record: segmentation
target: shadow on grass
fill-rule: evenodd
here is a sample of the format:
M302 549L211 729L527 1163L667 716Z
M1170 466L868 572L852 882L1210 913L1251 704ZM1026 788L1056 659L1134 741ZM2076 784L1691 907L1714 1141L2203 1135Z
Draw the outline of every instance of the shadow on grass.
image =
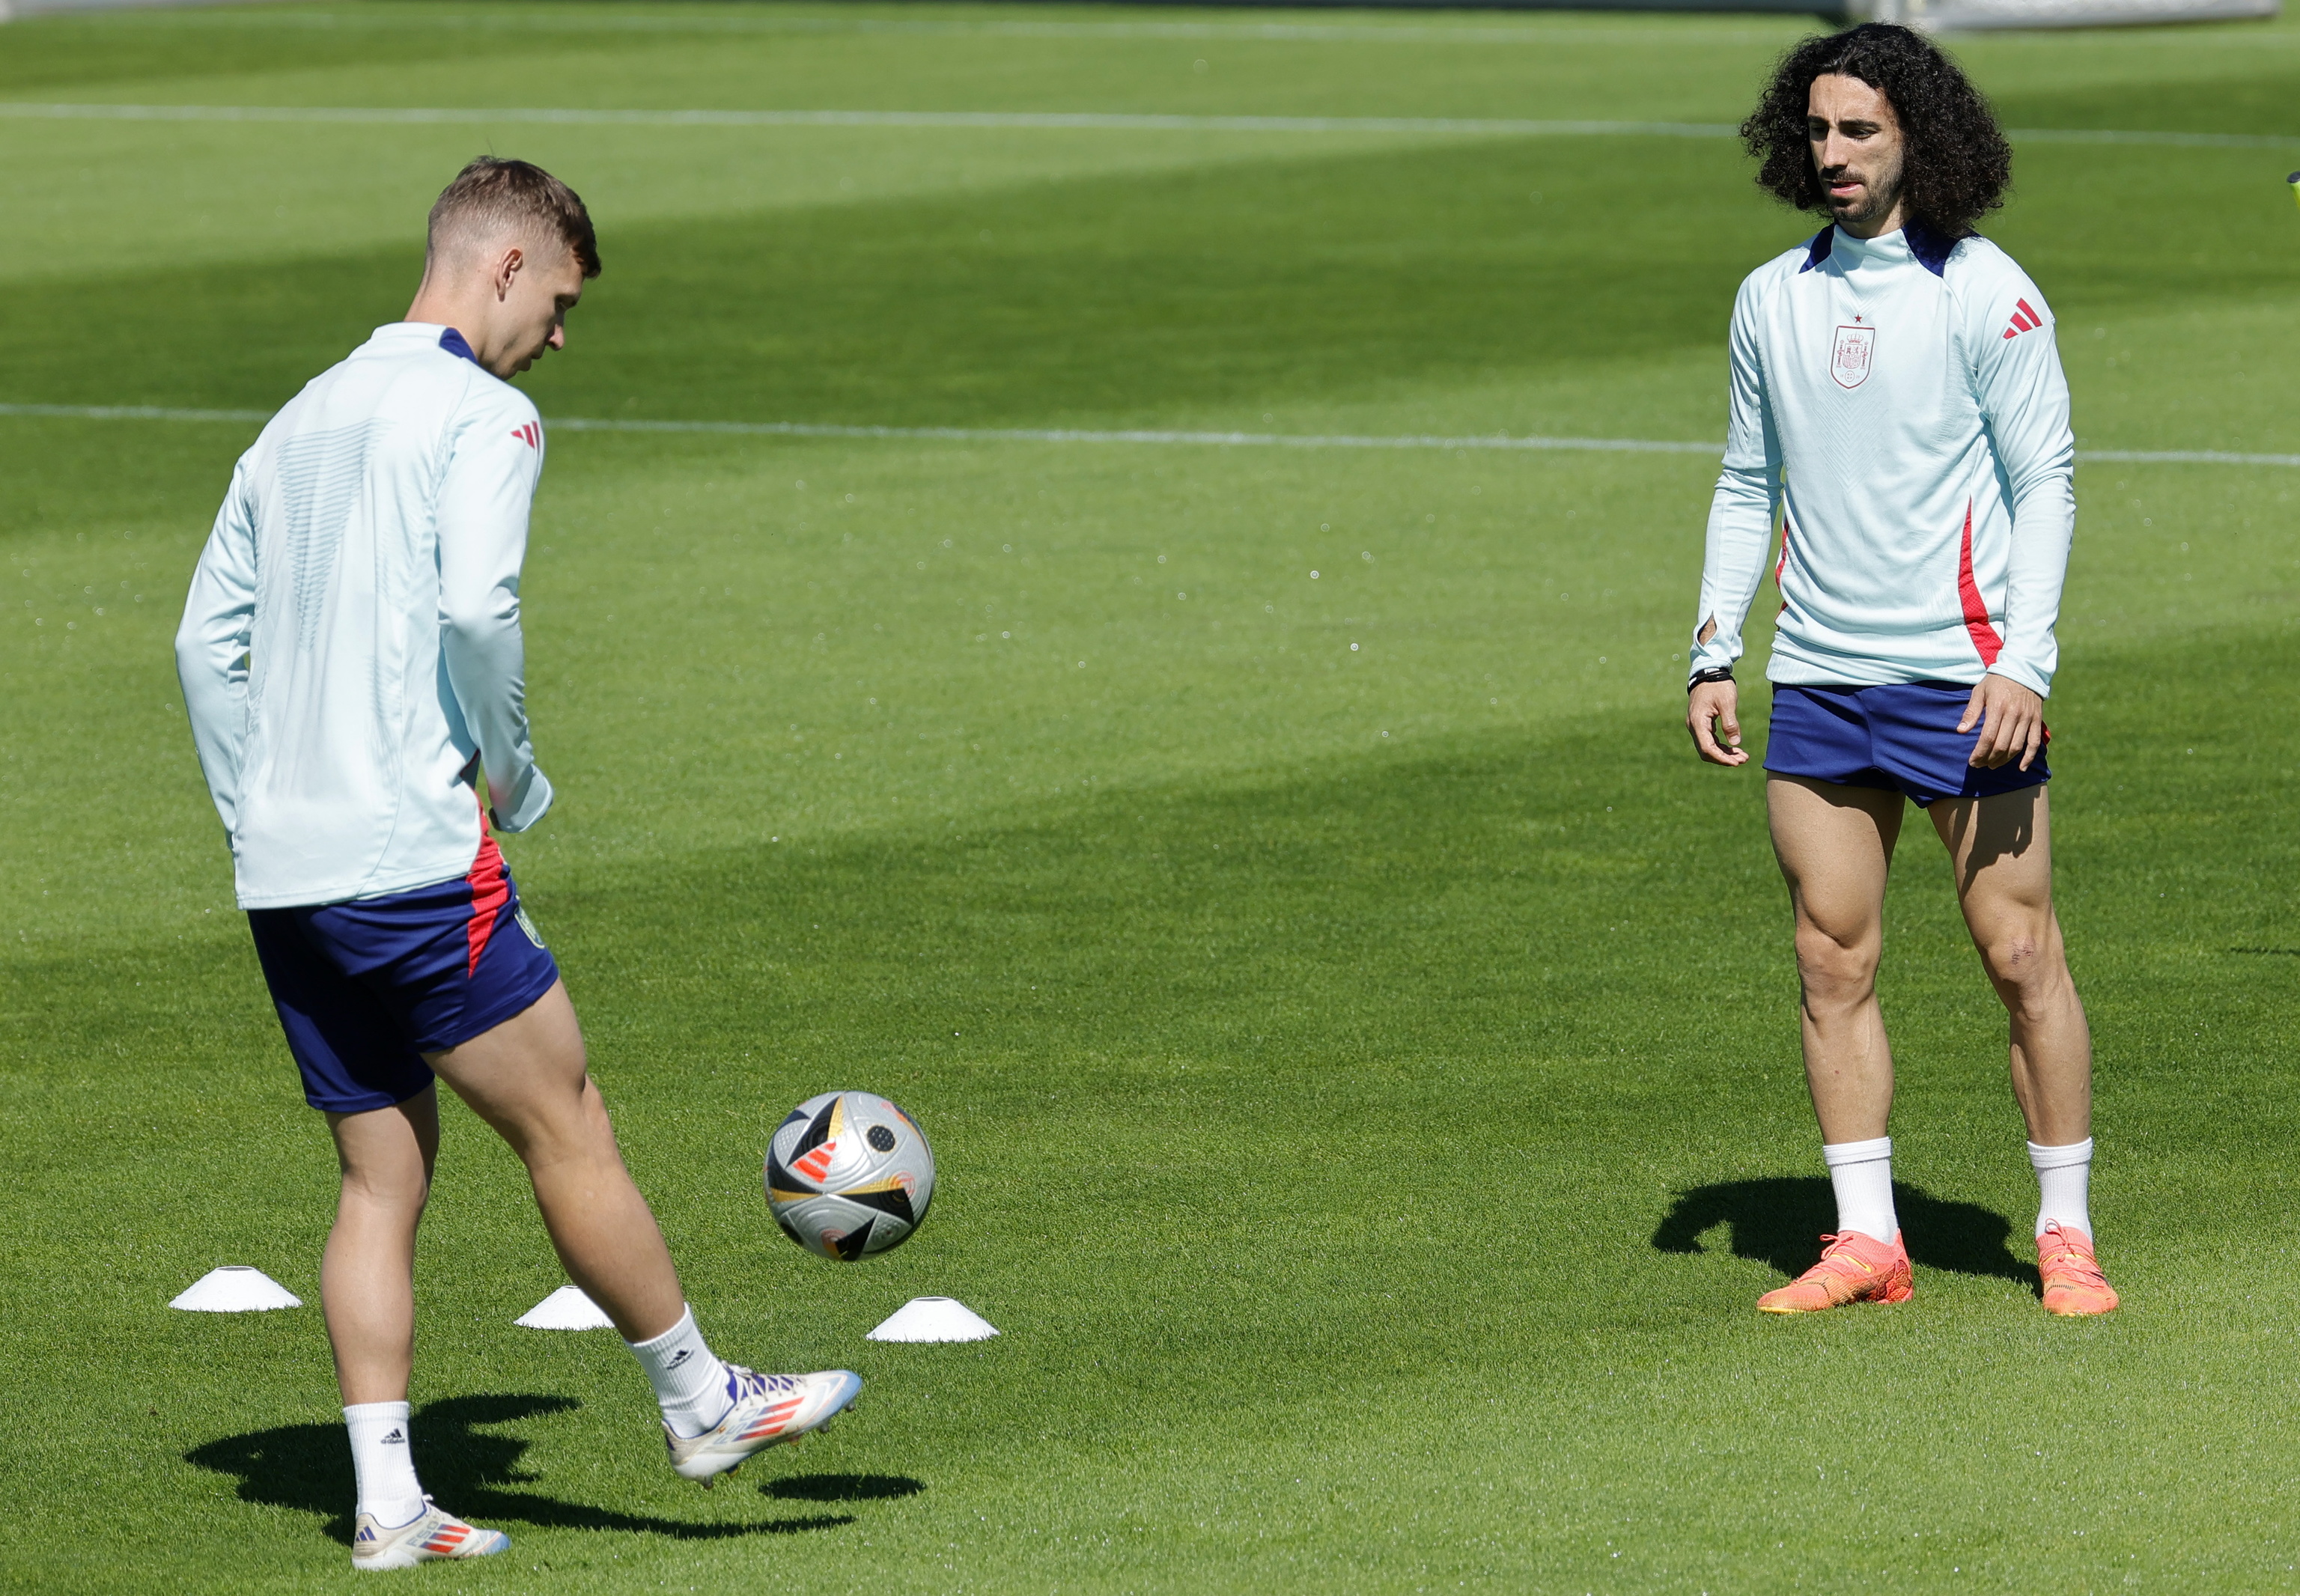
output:
M620 1512L503 1488L537 1478L518 1467L528 1442L482 1429L530 1417L569 1411L580 1405L571 1397L534 1394L478 1394L430 1402L414 1413L414 1429L419 1467L429 1491L457 1515L485 1525L512 1521L543 1527L627 1531L694 1541L837 1528L854 1522L851 1515L823 1514L744 1524L705 1524ZM239 1477L238 1494L244 1501L294 1509L326 1517L328 1534L348 1545L356 1485L341 1425L293 1425L208 1442L184 1454L196 1466ZM897 1495L924 1488L913 1480L885 1480L879 1494ZM864 1489L844 1496L800 1497L802 1500L854 1500L873 1492ZM876 1483L879 1476L820 1476Z
M858 1474L827 1474L788 1476L762 1484L761 1493L778 1500L824 1503L895 1500L917 1494L927 1489L924 1483L910 1476Z
M1819 1256L1818 1236L1834 1228L1836 1210L1832 1188L1826 1177L1802 1176L1762 1178L1712 1184L1681 1193L1654 1234L1652 1245L1664 1252L1692 1253L1701 1251L1699 1236L1719 1224L1729 1225L1734 1256L1761 1261L1792 1277L1811 1266ZM1938 1199L1917 1188L1896 1182L1893 1195L1912 1264L1946 1271L2011 1280L2036 1289L2040 1282L2036 1268L2015 1258L2007 1243L2014 1226L2002 1216L1975 1204Z

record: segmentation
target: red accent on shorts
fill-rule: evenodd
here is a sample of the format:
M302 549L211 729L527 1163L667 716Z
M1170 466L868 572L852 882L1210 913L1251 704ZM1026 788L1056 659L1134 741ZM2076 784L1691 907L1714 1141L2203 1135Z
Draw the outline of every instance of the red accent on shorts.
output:
M1962 531L1958 584L1965 627L1984 665L1992 667L2001 652L2002 640L1991 624L1988 609L1979 590L1973 569L1971 511L1970 501Z
M469 954L467 977L475 977L477 966L493 932L500 912L511 894L500 850L483 821L481 843L467 879L472 890L471 917L467 927Z

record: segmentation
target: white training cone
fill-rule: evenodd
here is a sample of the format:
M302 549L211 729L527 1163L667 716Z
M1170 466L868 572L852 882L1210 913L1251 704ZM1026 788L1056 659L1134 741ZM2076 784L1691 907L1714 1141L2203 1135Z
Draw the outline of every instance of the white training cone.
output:
M612 1327L612 1321L584 1292L571 1284L558 1289L514 1322L521 1326L538 1329L579 1331Z
M925 1296L913 1299L868 1334L868 1339L883 1342L939 1342L978 1341L1000 1334L998 1330L954 1299L938 1296Z
M208 1312L250 1312L302 1307L301 1300L260 1270L249 1266L225 1266L212 1269L168 1304L175 1309Z

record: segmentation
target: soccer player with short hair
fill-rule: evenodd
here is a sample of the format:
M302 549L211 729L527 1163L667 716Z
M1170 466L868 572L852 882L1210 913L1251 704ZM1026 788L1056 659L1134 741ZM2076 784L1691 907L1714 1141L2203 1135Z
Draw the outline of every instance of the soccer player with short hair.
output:
M1732 666L1743 651L1742 623L1768 564L1775 511L1782 511L1766 787L1771 833L1794 907L1804 1058L1838 1205L1838 1225L1815 1267L1757 1305L1777 1314L1908 1298L1912 1282L1890 1186L1892 1061L1875 991L1887 875L1908 800L1923 808L1951 856L1960 905L1989 978L2010 1014L2010 1071L2042 1193L2036 1231L2045 1308L2061 1316L2106 1313L2118 1302L2096 1264L2088 1215L2092 1045L2053 907L2044 705L2058 659L2054 631L2074 518L2069 399L2044 295L2006 254L1971 229L2002 198L2012 155L1987 104L1954 63L1915 31L1871 23L1801 44L1785 56L1741 135L1760 162L1759 185L1801 209L1827 212L1829 226L1746 278L1730 318L1729 441L1712 509L1690 670L1688 727L1703 760L1743 765Z
M564 319L601 268L592 221L574 192L531 163L481 158L462 170L431 209L423 278L404 321L387 326L288 402L240 460L194 578L175 651L200 761L232 850L238 897L310 1104L326 1114L343 1169L338 1211L321 1260L321 1293L359 1484L353 1567L378 1570L503 1551L508 1538L458 1521L423 1494L411 1458L408 1391L413 1345L412 1256L439 1140L435 1077L443 1078L519 1155L566 1274L612 1318L656 1390L672 1467L705 1485L758 1451L823 1426L860 1392L854 1374L764 1375L720 1361L700 1336L658 1226L621 1160L569 998L488 830L526 831L550 809L554 791L535 761L525 709L519 579L546 439L537 410L508 380L565 342Z

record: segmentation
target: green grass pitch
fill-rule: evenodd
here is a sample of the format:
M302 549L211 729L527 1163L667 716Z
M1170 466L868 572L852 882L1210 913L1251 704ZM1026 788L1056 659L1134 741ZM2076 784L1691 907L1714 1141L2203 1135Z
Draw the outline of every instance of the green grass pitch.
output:
M1786 907L1763 835L1759 777L1697 767L1677 722L1712 459L1653 454L654 434L554 430L526 584L533 711L560 809L507 851L585 1017L596 1071L713 1342L745 1362L862 1371L865 1405L837 1433L703 1495L663 1468L646 1386L614 1339L512 1327L561 1278L509 1153L454 1108L421 1268L418 1461L447 1506L512 1534L509 1557L403 1579L455 1591L1081 1592L2280 1591L2300 1586L2292 1154L2297 470L2271 465L2088 462L2054 712L2062 911L2100 1049L2096 1222L2125 1309L2097 1324L2048 1321L2024 1252L2032 1196L2002 1037L1929 834L1912 826L1891 900L1885 1002L1903 1068L1896 1131L1919 1291L1907 1307L1776 1324L1750 1310L1830 1220L1797 1059ZM592 202L608 269L529 387L548 418L1710 440L1722 436L1723 325L1740 275L1814 226L1762 200L1729 139L1318 129L620 125L490 117L499 108L1051 112L1736 121L1795 19L503 4L472 0L109 14L0 29L0 104L481 108L428 123L0 118L0 403L269 411L408 302L429 198L475 152L541 160ZM191 562L250 422L0 417L0 1588L312 1591L343 1580L351 1483L319 1313L173 1314L166 1300L216 1263L256 1264L312 1301L334 1169L266 1004L179 709L168 645ZM2299 25L1991 37L1957 46L2016 129L2242 134L2253 144L2020 139L2017 201L1989 226L2052 296L2087 450L2300 452ZM918 1240L860 1268L803 1257L767 1221L758 1159L788 1106L835 1085L892 1094L934 1135L945 1185ZM1004 1332L973 1347L879 1347L862 1333L911 1295L958 1295Z

